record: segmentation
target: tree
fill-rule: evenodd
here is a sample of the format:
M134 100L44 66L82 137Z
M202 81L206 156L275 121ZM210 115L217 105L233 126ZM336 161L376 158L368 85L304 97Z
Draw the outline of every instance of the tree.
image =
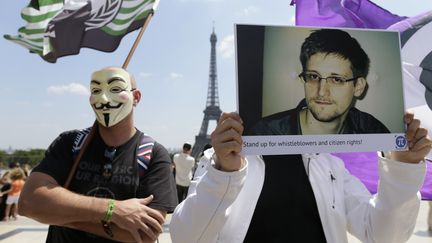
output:
M44 149L31 149L29 150L15 150L12 154L8 154L4 151L0 149L0 162L7 164L15 163L26 164L26 163L33 167L43 159L45 151Z

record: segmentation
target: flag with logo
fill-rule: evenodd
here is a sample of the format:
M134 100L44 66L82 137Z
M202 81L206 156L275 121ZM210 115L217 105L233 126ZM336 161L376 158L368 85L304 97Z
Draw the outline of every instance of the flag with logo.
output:
M112 52L116 50L124 36L130 32L140 28L143 24L148 16L154 12L160 0L42 0L32 0L29 5L22 10L21 16L28 23L19 29L17 36L4 35L6 39L21 45L33 53L39 54L44 60L54 63L60 57L70 55L79 54L80 48L85 47L107 52Z
M430 137L432 132L432 44L432 10L410 18L396 15L367 0L328 0L324 1L314 0L293 0L291 4L296 6L296 25L313 26L367 28L396 30L401 33L401 39L405 101L406 108L415 113L416 118L420 119L423 127L428 128ZM334 155L344 160L346 168L354 175L360 179L373 194L377 191L378 175L377 152L357 153L334 153ZM423 199L432 200L432 152L427 158L429 164L426 178L421 191Z

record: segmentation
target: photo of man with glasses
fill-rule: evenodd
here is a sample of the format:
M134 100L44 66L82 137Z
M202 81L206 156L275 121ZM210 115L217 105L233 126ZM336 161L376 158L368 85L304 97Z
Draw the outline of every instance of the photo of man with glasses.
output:
M363 97L367 89L367 78L369 71L370 59L358 42L345 31L336 29L320 29L313 31L304 41L301 47L300 60L302 67L302 72L297 76L303 81L305 97L295 108L267 116L258 121L246 134L251 135L282 135L323 134L363 134L390 133L388 128L371 114L361 111L354 107L356 100Z

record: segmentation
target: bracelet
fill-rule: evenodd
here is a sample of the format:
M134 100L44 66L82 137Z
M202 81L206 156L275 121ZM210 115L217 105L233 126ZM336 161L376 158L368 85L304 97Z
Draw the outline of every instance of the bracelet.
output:
M104 232L110 236L111 238L114 236L112 230L110 223L113 213L115 206L115 201L112 199L111 198L108 202L107 212L106 213L104 217L101 221Z
M104 232L112 238L114 237L110 223L102 220L103 221L101 221Z
M108 202L108 204L107 211L105 217L101 220L108 222L110 222L112 218L113 211L115 206L115 201L112 199L111 198Z

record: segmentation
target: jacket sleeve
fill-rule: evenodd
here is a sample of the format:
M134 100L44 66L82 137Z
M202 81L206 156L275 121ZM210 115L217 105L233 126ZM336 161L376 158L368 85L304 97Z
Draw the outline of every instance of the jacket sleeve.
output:
M211 159L211 153L207 153L202 159L207 160L211 163L206 168L208 169L201 175L197 175L189 189L189 196L177 206L172 216L170 224L170 230L171 238L173 243L179 243L216 242L218 234L224 225L229 215L231 205L237 197L244 183L247 172L247 165L239 171L233 172L226 172L220 171L214 168L214 163Z
M371 196L365 189L363 185L358 185L360 182L355 178L347 174L345 181L345 203L346 207L348 231L363 242L387 242L391 243L406 242L412 234L415 226L420 204L420 195L419 190L422 186L426 171L426 164L424 161L417 164L411 164L399 162L384 158L379 158L379 170L380 178L377 194Z

